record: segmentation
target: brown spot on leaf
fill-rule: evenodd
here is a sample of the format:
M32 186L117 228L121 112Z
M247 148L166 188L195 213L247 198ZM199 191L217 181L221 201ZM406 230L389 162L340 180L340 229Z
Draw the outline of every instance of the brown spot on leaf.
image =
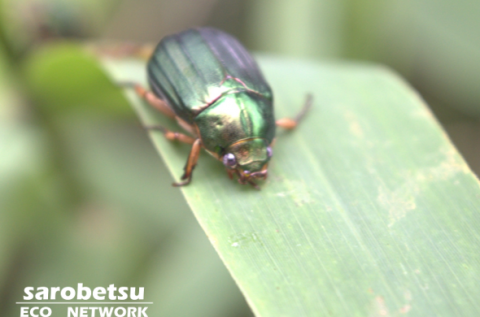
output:
M400 309L400 313L405 314L409 312L411 308L411 305L407 304Z

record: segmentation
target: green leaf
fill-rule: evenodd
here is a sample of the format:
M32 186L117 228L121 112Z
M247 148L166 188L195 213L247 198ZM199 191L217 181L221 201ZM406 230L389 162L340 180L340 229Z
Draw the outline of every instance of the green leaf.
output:
M476 300L480 295L480 235L477 228L480 223L479 183L418 95L399 78L387 69L376 66L349 64L327 64L263 57L258 60L275 92L277 118L294 116L301 106L308 91L315 97L313 108L299 128L290 132L278 131L273 160L269 167L269 177L260 191L229 180L221 163L202 153L190 185L180 189L204 230L257 316L398 316L407 312L411 316L477 316L480 312L480 305ZM158 131L149 133L175 179L179 179L189 151L188 146L169 142ZM144 63L133 60L107 60L103 63L114 80L146 83ZM168 121L129 91L128 96L145 125L160 124L179 130L173 122Z
M129 108L124 99L116 92L117 88L113 85L98 66L95 59L86 53L82 46L73 42L58 42L50 45L46 45L32 53L23 64L23 74L26 80L27 87L30 93L45 111L52 115L71 112L73 110L88 112L110 117L115 116L125 116Z

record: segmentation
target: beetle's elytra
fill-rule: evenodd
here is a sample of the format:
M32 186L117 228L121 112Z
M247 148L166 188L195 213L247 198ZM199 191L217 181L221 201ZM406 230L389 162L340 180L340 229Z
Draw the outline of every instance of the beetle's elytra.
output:
M174 132L158 126L168 139L192 144L181 182L172 184L176 186L182 186L190 183L193 171L202 148L224 164L230 178L236 176L241 184L250 184L257 188L256 180L266 179L268 163L272 156L272 143L275 137L275 126L293 130L311 104L311 98L307 98L305 106L299 115L294 119L274 119L272 90L264 78L254 59L236 39L221 31L211 28L195 28L163 38L150 57L147 68L151 92L135 84L135 90L154 107L166 115L177 120L178 124L190 135Z

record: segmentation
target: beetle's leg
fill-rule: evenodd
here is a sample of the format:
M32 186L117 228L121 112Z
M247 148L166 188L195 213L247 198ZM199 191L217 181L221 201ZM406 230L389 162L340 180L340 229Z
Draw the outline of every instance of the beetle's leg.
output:
M193 169L196 165L200 152L202 145L201 139L196 139L193 143L187 162L184 168L184 173L181 179L185 181L171 184L176 187L188 185L191 182Z
M154 126L145 126L146 129L151 130L158 130L162 132L167 139L172 141L176 140L182 142L182 143L193 144L195 141L195 139L189 136L182 133L172 131L162 126L156 125Z
M135 44L129 43L131 44L120 46L117 51L119 56L128 56L138 58L145 61L149 59L152 55L155 48L154 46L146 44Z
M261 190L259 186L254 182L250 180L247 182L257 190Z
M133 88L138 96L145 100L153 107L172 119L175 118L175 114L171 108L169 107L167 103L156 96L151 92L147 90L140 85L136 83L128 82L123 82L118 85L126 87Z
M284 118L276 120L276 125L285 129L286 129L290 130L295 128L304 117L308 111L311 107L313 98L311 94L307 94L306 100L302 109L296 117L292 119L290 118Z
M235 171L235 170L227 168L227 170L226 168L228 176L230 179L234 179L233 178Z
M114 58L121 58L130 57L137 58L143 60L148 60L152 55L155 47L151 45L144 44L128 43L109 43L103 44L93 43L87 46L87 50L101 56L106 56Z

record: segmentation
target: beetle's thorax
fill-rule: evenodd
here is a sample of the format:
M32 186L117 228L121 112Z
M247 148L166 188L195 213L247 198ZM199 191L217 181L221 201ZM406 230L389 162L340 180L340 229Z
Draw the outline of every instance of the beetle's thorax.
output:
M225 154L228 147L242 140L253 139L259 138L265 140L266 144L270 144L274 137L275 133L275 122L272 111L271 99L255 93L247 91L240 91L233 93L225 94L214 103L195 117L195 125L197 126L203 145L206 149L219 155Z

